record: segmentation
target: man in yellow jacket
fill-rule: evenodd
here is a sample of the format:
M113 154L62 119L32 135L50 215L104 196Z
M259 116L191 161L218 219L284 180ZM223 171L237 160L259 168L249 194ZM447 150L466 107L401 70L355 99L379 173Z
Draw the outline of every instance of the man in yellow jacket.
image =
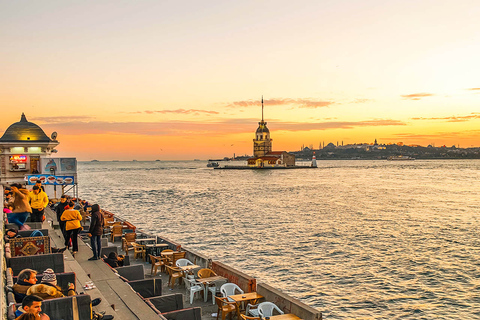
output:
M49 201L48 198L47 194L43 191L42 192L41 188L35 185L32 190L29 194L30 205L32 209L31 217L31 221L34 222L43 222L44 210L47 206Z

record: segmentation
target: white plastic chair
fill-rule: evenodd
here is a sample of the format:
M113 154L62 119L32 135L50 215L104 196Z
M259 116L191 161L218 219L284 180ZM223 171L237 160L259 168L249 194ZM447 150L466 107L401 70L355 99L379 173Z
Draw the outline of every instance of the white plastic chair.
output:
M203 285L195 280L194 279L184 278L184 280L187 292L189 292L190 296L190 304L192 304L195 293L202 292L204 289Z
M223 297L228 297L228 301L231 302L235 301L227 296L234 295L237 293L234 291L238 291L240 293L238 294L243 294L244 292L239 286L233 283L226 283L221 286L220 291Z
M258 304L253 305L249 303L248 303L246 307L245 315L249 316L250 315L254 317L259 317L258 306Z
M280 314L284 314L284 312L277 307L274 303L270 302L263 302L258 305L258 312L261 318L269 317L273 316L273 310L277 310ZM252 311L251 309L250 312Z
M176 262L176 266L179 267L187 266L189 265L193 265L193 263L187 259L178 259Z
M227 280L226 279L222 280L218 280L209 285L205 284L204 301L205 302L207 302L208 298L208 292L211 292L212 294L212 304L216 304L215 299L216 293L220 292L220 288Z

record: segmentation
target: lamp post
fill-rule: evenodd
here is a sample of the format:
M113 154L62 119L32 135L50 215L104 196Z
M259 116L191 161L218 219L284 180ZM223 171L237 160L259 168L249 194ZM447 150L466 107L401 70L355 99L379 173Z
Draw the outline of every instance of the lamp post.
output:
M50 171L53 176L55 176L55 167L50 167ZM54 184L54 198L58 197L56 195L56 184Z

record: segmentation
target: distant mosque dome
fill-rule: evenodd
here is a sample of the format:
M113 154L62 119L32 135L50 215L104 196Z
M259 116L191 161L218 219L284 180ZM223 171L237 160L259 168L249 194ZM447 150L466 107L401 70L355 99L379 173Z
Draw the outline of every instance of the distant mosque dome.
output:
M34 123L27 121L26 116L22 113L20 121L13 124L9 126L0 139L0 142L53 142L38 125Z

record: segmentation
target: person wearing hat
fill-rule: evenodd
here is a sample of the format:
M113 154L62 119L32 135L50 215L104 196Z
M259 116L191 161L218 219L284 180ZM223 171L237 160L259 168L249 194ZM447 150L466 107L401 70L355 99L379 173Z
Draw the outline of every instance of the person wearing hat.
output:
M60 297L64 297L61 288L57 286L57 281L56 276L53 270L49 268L44 271L42 279L40 284L37 284L30 287L27 292L27 295L35 295L40 297L45 300ZM74 284L69 284L68 291L68 296L71 296L75 295Z

